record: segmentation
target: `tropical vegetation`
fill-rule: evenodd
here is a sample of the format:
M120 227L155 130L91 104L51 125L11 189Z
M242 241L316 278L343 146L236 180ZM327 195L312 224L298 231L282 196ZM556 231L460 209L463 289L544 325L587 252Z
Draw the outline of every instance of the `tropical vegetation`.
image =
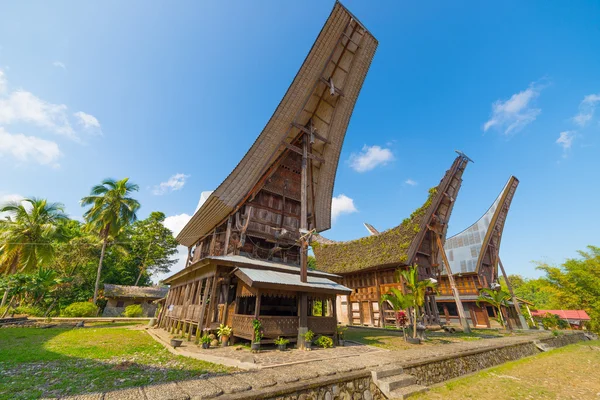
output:
M507 320L504 314L504 307L508 307L508 301L511 297L509 293L501 289L499 290L495 290L487 288L482 288L480 294L476 301L476 305L479 307L481 303L485 303L489 304L494 307L497 311L498 321L503 327L506 327L506 322Z
M417 326L419 318L420 309L424 306L426 293L431 290L435 290L437 283L431 279L419 280L418 273L418 268L415 266L408 269L400 269L395 272L397 272L398 280L403 280L405 285L411 296L405 301L410 301L413 314L413 338L417 338Z
M176 261L175 257L177 243L171 231L164 226L165 214L157 211L150 213L147 218L137 220L137 213L141 204L131 196L138 187L126 178L119 180L107 179L92 188L90 195L83 198L81 202L86 209L83 222L68 217L62 204L39 198L28 198L0 205L0 315L22 313L38 316L59 316L71 303L92 302L97 315L106 304L102 289L104 283L147 286L152 284L152 276L157 273L168 273Z

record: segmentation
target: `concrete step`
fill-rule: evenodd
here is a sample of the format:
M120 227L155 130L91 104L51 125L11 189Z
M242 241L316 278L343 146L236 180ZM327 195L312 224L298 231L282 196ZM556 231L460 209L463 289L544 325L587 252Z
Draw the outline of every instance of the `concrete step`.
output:
M399 375L391 376L377 380L377 384L381 391L385 394L390 393L397 389L416 384L416 377L406 374L401 374Z
M388 399L392 399L403 400L408 398L413 395L420 393L427 392L430 388L420 385L414 384L412 385L406 386L395 390L389 393Z
M535 345L540 351L545 352L555 349L556 348L548 345L548 344L541 342L538 341L534 342Z
M383 367L371 371L373 380L377 380L396 375L400 375L403 374L403 368L401 367Z

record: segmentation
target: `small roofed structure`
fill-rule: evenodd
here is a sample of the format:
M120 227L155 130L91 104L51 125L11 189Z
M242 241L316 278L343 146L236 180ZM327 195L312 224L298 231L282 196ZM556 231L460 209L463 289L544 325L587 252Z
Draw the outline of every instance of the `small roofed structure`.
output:
M536 310L531 312L532 317L539 318L543 318L547 313L556 315L560 318L568 322L572 329L583 329L585 322L592 320L585 310Z
M103 313L103 317L114 317L121 316L127 306L138 304L143 308L143 317L152 317L155 315L157 306L155 301L163 298L167 295L168 289L167 287L158 286L146 287L109 284L104 284L104 295L108 301Z
M441 265L440 249L444 242L448 223L456 197L462 184L462 175L469 161L468 157L459 153L439 184L429 190L429 195L425 203L399 225L386 231L351 241L328 243L322 240L315 240L311 243L315 254L318 269L332 273L342 275L344 285L352 289L352 294L338 297L338 318L344 323L351 325L360 325L383 326L388 322L393 324L394 318L393 310L379 307L381 295L387 293L392 286L405 292L404 286L396 280L395 273L396 269L414 265L418 267L419 280L439 277ZM440 320L434 292L428 291L423 312L425 325L439 324Z
M303 333L310 329L316 334L334 334L336 325L335 295L349 293L349 289L335 282L337 275L307 270L308 245L311 235L330 228L333 186L341 150L352 112L378 44L372 34L340 3L336 2L331 13L297 74L271 118L241 161L199 208L177 237L179 243L188 247L188 258L185 269L164 280L171 286L158 326L199 340L205 329L215 329L222 323L232 326L234 337L252 339L254 333L252 323L256 319L261 321L265 340L272 340L280 336L298 341L300 347L304 345Z

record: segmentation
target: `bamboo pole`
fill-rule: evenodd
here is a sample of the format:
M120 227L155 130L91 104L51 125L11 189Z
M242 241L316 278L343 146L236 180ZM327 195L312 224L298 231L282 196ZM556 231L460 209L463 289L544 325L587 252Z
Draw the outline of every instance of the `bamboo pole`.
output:
M500 258L498 255L498 262L502 273L506 283L514 305L518 316L519 321L521 325L522 329L529 329L526 321L522 314L518 301L515 295L513 290L512 285L509 280L502 263Z

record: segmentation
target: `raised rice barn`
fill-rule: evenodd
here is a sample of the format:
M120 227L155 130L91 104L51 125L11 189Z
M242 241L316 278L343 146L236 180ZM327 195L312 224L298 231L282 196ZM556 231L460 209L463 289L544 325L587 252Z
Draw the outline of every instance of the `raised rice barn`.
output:
M281 335L295 339L309 328L318 334L333 334L336 324L335 295L348 293L349 289L332 280L336 275L306 271L307 245L311 231L319 232L330 228L333 185L342 144L353 109L378 44L370 32L340 4L336 4L294 80L263 131L234 170L208 198L177 237L178 242L189 248L187 267L164 281L171 285L159 326L198 339L203 328L215 329L220 322L233 326L233 336L248 339L252 338L251 321L256 318L262 321L265 336L269 341ZM311 303L318 300L323 304L321 315L312 315Z
M352 290L351 295L339 295L337 301L338 320L349 325L360 325L383 326L388 322L393 324L394 316L392 310L386 309L380 310L379 303L382 294L387 293L390 287L396 287L404 291L404 287L395 280L395 269L417 265L420 279L439 278L441 271L441 259L439 241L444 242L453 205L462 183L462 176L469 159L460 152L438 186L431 189L426 203L398 226L378 234L347 242L333 242L316 239L312 244L319 270L342 275L341 283ZM424 324L429 325L440 324L440 319L434 291L427 293L424 311Z

